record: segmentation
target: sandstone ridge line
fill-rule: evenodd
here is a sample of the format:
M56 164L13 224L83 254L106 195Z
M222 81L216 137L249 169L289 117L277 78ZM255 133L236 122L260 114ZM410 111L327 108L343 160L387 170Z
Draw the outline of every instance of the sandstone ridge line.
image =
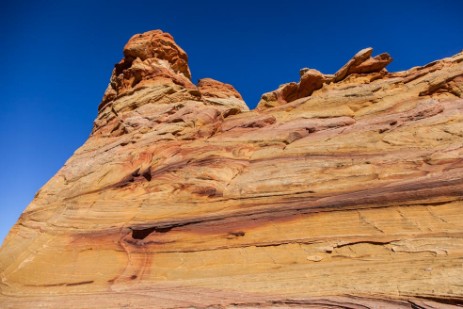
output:
M371 48L361 50L334 74L325 74L310 68L301 69L299 81L285 84L263 95L256 109L250 111L235 87L210 78L192 83L187 55L168 33L156 30L133 36L123 48L124 58L115 66L98 111L90 137L36 195L10 232L0 250L0 308L378 308L454 308L463 305L463 53L400 72L388 72L386 68L393 58L385 52L374 57Z

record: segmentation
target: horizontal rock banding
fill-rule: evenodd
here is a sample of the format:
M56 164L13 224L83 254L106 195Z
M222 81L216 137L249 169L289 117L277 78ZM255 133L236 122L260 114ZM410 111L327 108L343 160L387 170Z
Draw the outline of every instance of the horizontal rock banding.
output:
M256 110L249 111L239 93L230 85L211 79L201 79L197 86L191 82L186 53L165 32L153 31L132 37L124 49L124 58L115 68L103 100L90 138L40 191L11 231L0 251L0 306L8 308L23 308L37 305L52 308L80 308L125 307L142 308L273 307L387 308L450 307L462 304L463 208L463 58L461 54L403 72L389 73L384 68L392 59L386 53L372 58L372 48L362 50L335 74L327 75L312 69L302 69L300 82L287 84L264 95Z

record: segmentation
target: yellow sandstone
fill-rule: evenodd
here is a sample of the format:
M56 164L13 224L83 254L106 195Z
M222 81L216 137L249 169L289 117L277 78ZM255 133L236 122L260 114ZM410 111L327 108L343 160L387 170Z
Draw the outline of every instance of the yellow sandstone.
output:
M372 48L362 50L334 75L325 75L313 69L301 69L301 80L264 94L256 110L249 111L241 96L232 86L210 79L202 79L197 86L191 82L186 53L177 45L169 34L156 30L133 36L124 48L124 58L114 69L90 137L39 192L8 235L0 251L0 308L443 308L463 305L463 53L403 72L390 73L384 68L392 59L387 53L372 58Z

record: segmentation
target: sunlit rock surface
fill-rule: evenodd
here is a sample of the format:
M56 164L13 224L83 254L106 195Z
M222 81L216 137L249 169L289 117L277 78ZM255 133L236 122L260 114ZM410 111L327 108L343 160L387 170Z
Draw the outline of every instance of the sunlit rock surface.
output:
M238 92L232 86L210 79L203 79L196 85L191 82L186 54L166 32L151 31L131 38L124 49L124 59L116 65L88 140L38 193L9 234L0 251L0 308L7 308L329 308L450 308L463 303L463 53L403 72L390 73L384 68L392 59L387 53L372 58L372 48L362 50L334 75L325 75L314 69L301 69L301 81L287 84L264 95L256 110L249 111Z

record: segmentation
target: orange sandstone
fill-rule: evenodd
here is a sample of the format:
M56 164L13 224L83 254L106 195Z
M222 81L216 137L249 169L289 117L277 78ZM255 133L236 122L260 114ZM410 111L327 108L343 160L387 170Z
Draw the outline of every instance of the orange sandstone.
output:
M264 95L257 109L249 111L238 92L232 86L210 79L202 79L197 86L191 82L186 53L175 43L170 35L157 30L134 36L124 48L124 59L115 67L88 140L38 193L11 231L0 250L0 308L289 308L449 308L463 304L463 98L463 53L403 72L390 73L384 68L392 59L386 54L371 58L372 49L362 50L334 75L326 75L312 69L301 69L301 80Z

